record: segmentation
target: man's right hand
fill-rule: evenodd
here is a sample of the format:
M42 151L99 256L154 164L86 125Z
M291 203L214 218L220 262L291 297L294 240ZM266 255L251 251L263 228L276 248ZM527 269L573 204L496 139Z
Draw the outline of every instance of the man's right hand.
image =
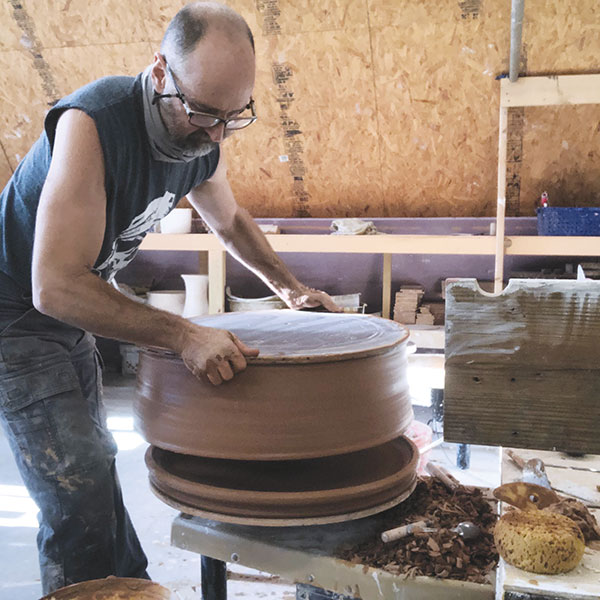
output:
M243 371L247 365L246 357L257 357L260 350L250 348L232 333L227 330L196 326L186 332L181 356L188 369L197 377L201 379L206 379L214 385L219 385L224 381L230 381L236 373Z

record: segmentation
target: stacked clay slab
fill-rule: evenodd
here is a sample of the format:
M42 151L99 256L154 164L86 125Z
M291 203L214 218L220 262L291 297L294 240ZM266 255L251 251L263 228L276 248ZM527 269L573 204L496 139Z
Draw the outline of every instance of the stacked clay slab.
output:
M407 380L407 330L393 321L363 315L303 312L281 310L226 314L193 319L199 325L232 331L248 346L260 349L260 356L250 359L247 369L229 382L216 386L192 376L178 356L161 350L143 350L140 355L135 424L151 445L146 457L152 488L164 501L190 514L199 514L226 521L281 525L302 522L331 522L378 512L403 500L415 487L418 452L414 444L401 435L413 419Z

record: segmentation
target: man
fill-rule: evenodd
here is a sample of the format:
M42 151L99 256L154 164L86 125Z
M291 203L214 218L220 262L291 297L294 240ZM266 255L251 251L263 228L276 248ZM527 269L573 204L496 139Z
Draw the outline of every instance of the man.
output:
M100 386L100 375L94 342L89 332L138 344L160 346L178 352L193 373L218 385L245 368L247 358L259 354L229 332L197 326L179 317L137 303L125 297L108 283L132 258L144 236L185 194L232 254L265 281L292 308L322 305L331 310L338 309L326 293L304 287L285 268L247 212L237 206L227 181L225 161L218 148L223 139L254 121L254 49L251 31L240 16L222 5L198 3L183 8L171 22L152 65L136 78L110 77L91 83L60 101L46 116L44 132L17 169L0 197L0 415L25 483L40 508L39 552L44 594L74 582L111 575L145 578L147 562L122 501L114 460L116 448L104 422Z

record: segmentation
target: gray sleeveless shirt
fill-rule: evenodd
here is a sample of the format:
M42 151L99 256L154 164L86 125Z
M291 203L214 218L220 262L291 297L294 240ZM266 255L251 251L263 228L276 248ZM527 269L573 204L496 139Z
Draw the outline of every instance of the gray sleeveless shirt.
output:
M104 280L109 280L133 259L146 233L162 218L193 188L212 176L218 163L219 153L218 148L207 155L185 162L164 162L153 158L144 121L141 74L136 77L106 77L91 83L59 101L46 115L44 132L21 162L0 196L0 286L9 279L3 287L22 290L21 296L31 295L31 268L35 221L40 195L50 165L57 121L61 113L70 108L80 109L94 119L98 131L105 164L106 226L101 250L93 269ZM3 295L0 289L0 302Z

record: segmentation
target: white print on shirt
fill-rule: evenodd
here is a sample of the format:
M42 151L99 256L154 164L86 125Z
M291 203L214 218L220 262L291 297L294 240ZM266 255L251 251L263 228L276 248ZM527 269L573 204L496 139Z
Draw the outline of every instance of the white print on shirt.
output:
M176 203L175 195L167 191L163 196L153 199L142 213L134 218L130 224L113 242L111 253L103 263L93 270L108 282L115 278L116 273L126 266L134 257L145 235L157 222L168 214Z

